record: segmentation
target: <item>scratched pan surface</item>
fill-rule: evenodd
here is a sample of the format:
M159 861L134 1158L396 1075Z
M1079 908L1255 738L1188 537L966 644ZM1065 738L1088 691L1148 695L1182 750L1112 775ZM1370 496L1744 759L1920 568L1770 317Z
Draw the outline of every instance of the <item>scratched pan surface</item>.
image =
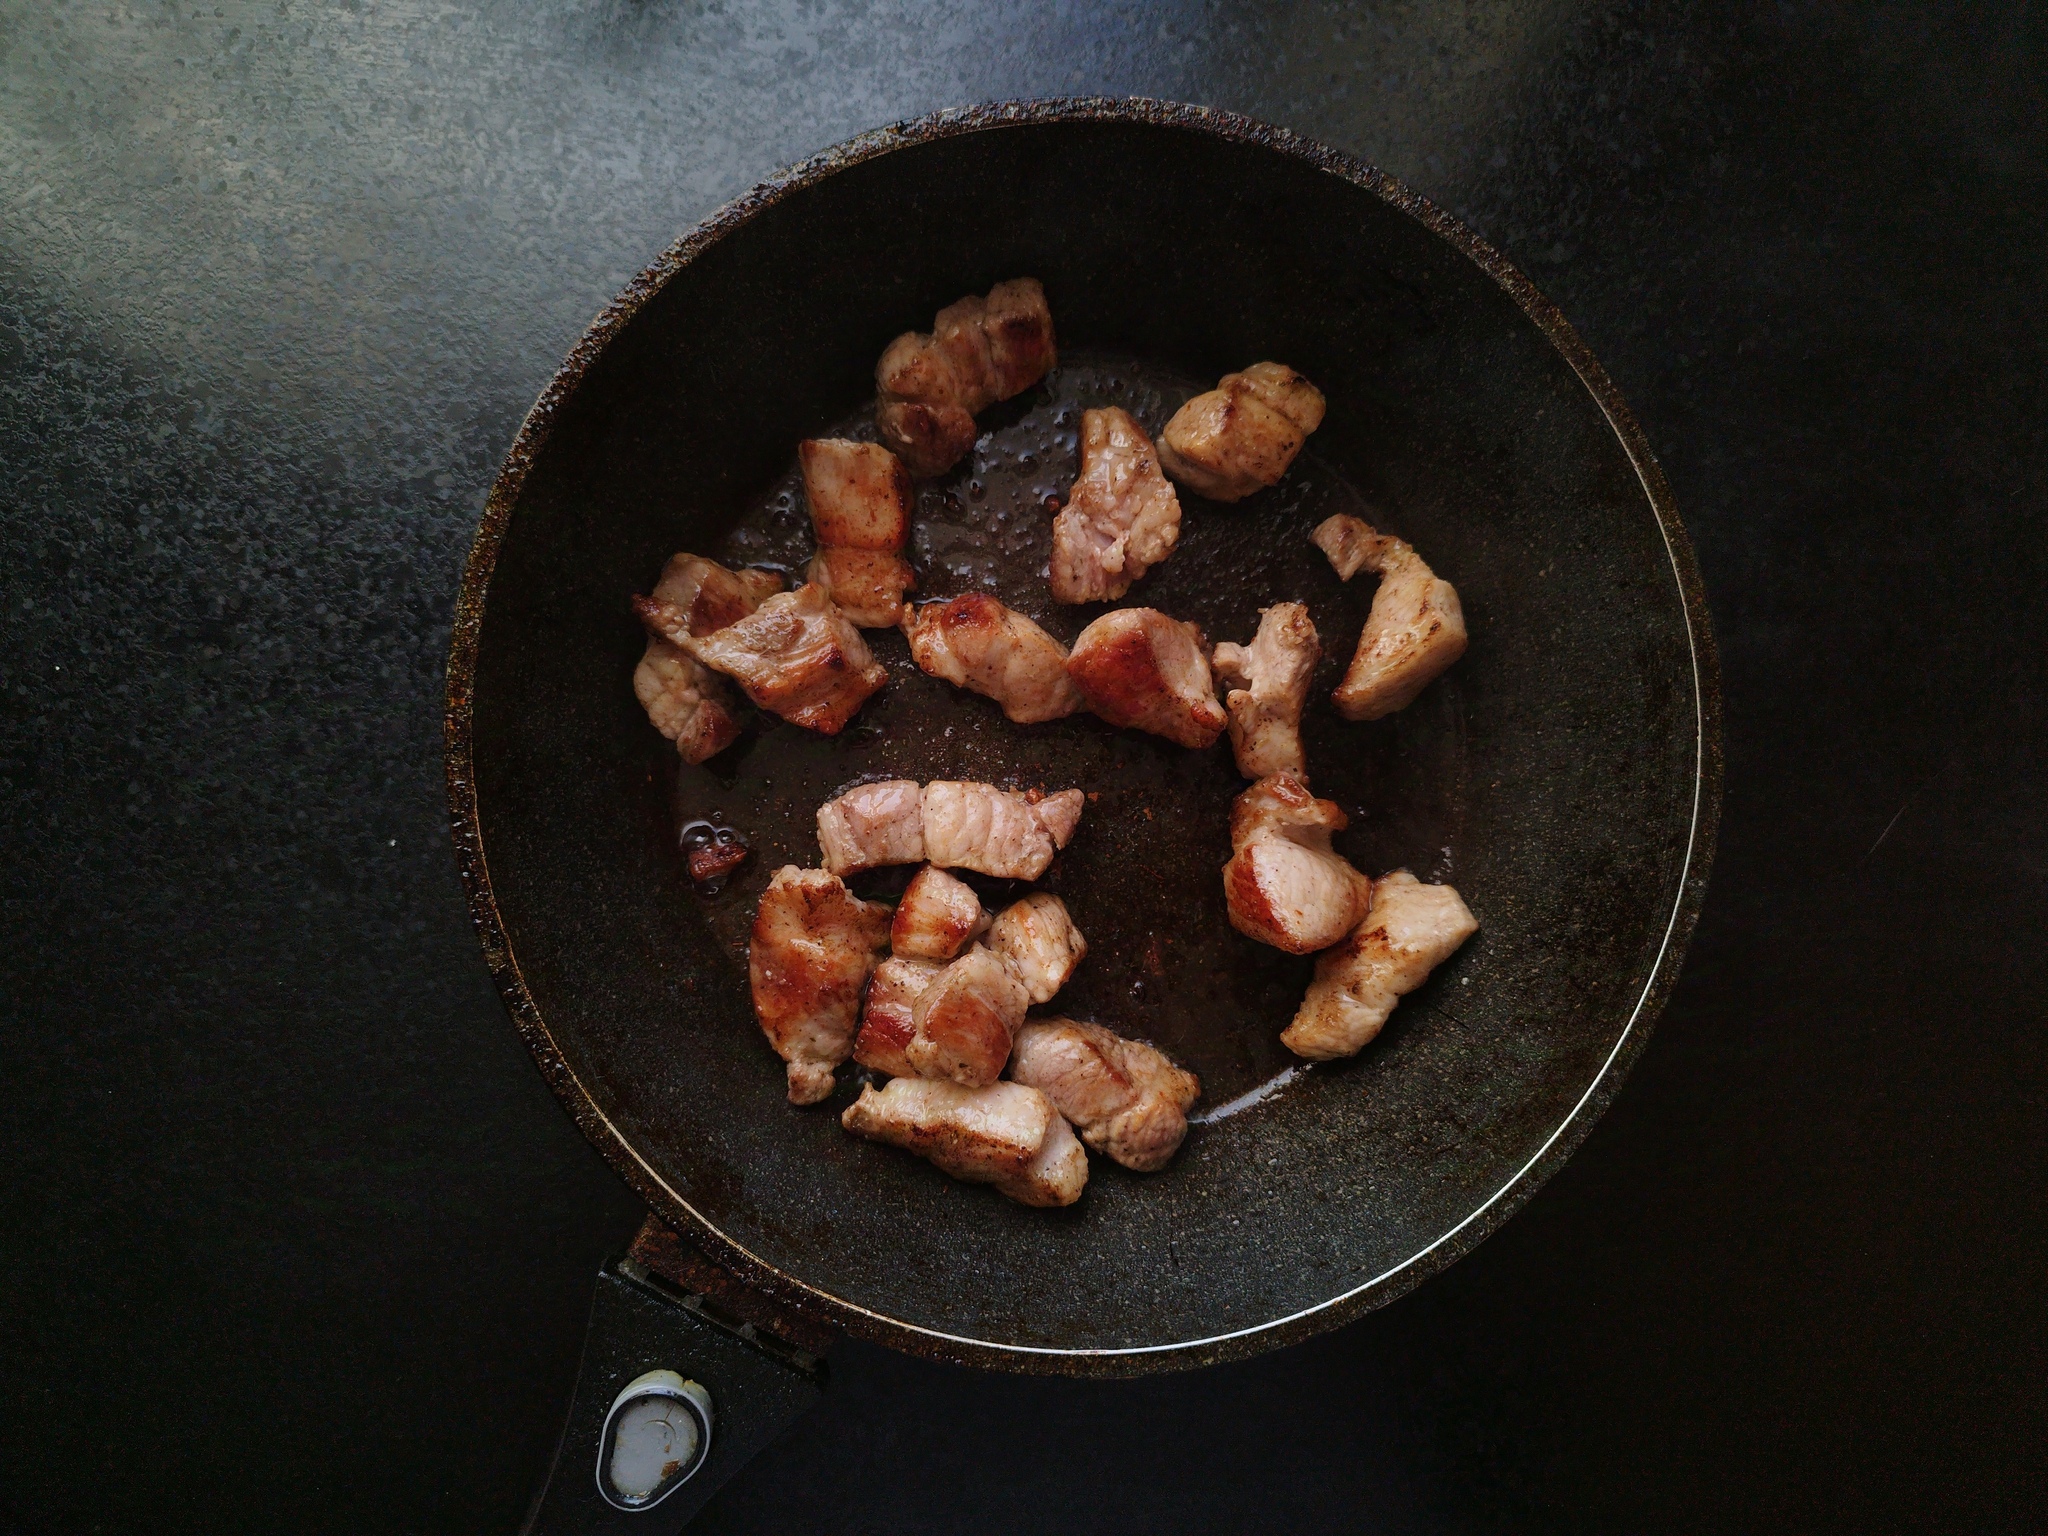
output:
M1639 433L1585 349L1521 277L1446 217L1361 165L1241 119L1154 104L1065 103L947 115L861 139L771 182L685 238L606 312L529 419L494 492L467 576L451 662L450 778L459 850L487 954L522 1032L587 1134L653 1204L758 1283L863 1334L924 1353L1019 1369L1130 1372L1236 1356L1305 1336L1400 1294L1492 1231L1569 1154L1619 1084L1674 976L1703 888L1720 783L1713 666L1691 554ZM1352 815L1339 847L1373 873L1401 865L1460 887L1483 927L1355 1061L1301 1072L1277 1042L1312 969L1229 930L1218 877L1237 778L1226 744L1200 754L1084 717L1027 728L912 668L899 636L869 633L893 680L843 736L828 740L766 718L712 764L688 768L649 727L629 687L642 641L625 602L680 548L747 563L798 566L809 551L792 450L801 436L868 431L872 364L885 342L956 296L1023 273L1045 282L1063 351L1045 383L987 414L972 459L922 490L913 553L924 597L988 589L1068 640L1098 611L1050 603L1048 501L1071 484L1080 410L1121 403L1155 431L1184 397L1259 357L1290 361L1326 389L1330 415L1282 487L1228 508L1185 497L1181 548L1127 598L1194 620L1214 639L1249 640L1263 604L1305 600L1326 643L1305 737L1315 786ZM755 896L779 863L815 864L815 806L853 780L954 777L1089 791L1081 832L1042 884L1065 897L1092 948L1057 1007L1156 1042L1203 1077L1202 1121L1169 1171L1140 1178L1097 1158L1080 1204L1032 1212L839 1129L858 1069L825 1106L796 1111L748 1007L744 939ZM1371 577L1340 584L1305 534L1340 509L1406 535L1461 590L1474 641L1454 672L1391 720L1347 724L1326 703L1371 601ZM737 828L757 859L715 896L691 888L677 835L692 820ZM863 894L891 895L906 871L862 876Z

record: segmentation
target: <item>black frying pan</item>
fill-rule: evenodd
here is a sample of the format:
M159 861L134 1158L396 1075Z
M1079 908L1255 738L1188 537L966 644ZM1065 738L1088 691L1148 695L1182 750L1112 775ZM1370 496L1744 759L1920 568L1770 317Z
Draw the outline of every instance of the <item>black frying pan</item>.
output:
M487 955L519 1028L583 1129L660 1215L748 1283L851 1332L926 1355L1010 1369L1116 1374L1214 1362L1306 1337L1392 1299L1467 1251L1522 1204L1581 1140L1633 1061L1673 980L1702 895L1719 799L1718 704L1707 618L1689 546L1640 431L1584 345L1520 273L1448 216L1357 161L1240 117L1159 103L1084 101L956 111L867 135L771 180L685 236L601 315L528 418L495 487L467 570L450 663L449 774L458 848ZM920 499L921 596L989 587L1067 640L1100 609L1059 609L1045 592L1046 494L1067 489L1079 407L1120 402L1156 429L1185 395L1258 358L1291 362L1325 389L1330 414L1284 486L1229 509L1187 498L1182 548L1129 597L1201 623L1211 639L1249 639L1263 603L1306 600L1328 650L1306 740L1315 787L1354 816L1338 846L1373 873L1399 865L1457 884L1484 926L1357 1060L1292 1077L1277 1041L1311 969L1229 930L1218 877L1237 777L1226 745L1201 755L1082 717L1027 729L911 667L898 636L869 634L894 681L833 741L766 719L727 755L690 769L647 724L629 689L642 638L626 604L679 548L746 563L799 564L809 548L792 466L796 440L865 423L881 346L958 296L1027 273L1045 283L1063 351L1055 376L984 418L984 448ZM755 894L779 863L816 864L815 806L853 779L894 775L1082 787L1098 796L1046 885L1066 897L1092 952L1061 1007L1156 1041L1204 1077L1203 1113L1254 1100L1196 1128L1170 1172L1141 1178L1098 1159L1076 1208L1029 1211L838 1128L858 1072L826 1106L796 1111L749 1011L743 941ZM1474 637L1465 659L1406 712L1366 725L1341 722L1325 702L1371 600L1371 577L1340 585L1305 533L1330 510L1354 510L1410 539L1460 590ZM756 863L715 898L692 889L676 837L685 820L722 819L753 841Z

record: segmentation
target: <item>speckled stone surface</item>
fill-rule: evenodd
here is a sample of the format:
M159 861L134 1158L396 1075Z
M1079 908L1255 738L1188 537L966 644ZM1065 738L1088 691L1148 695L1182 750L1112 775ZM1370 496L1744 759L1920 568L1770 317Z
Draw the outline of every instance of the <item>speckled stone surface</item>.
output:
M1185 1377L1090 1385L977 1375L846 1345L826 1404L708 1507L703 1530L1042 1530L1233 1529L2038 1528L2042 1521L2044 1080L2043 431L2044 43L2035 13L1626 8L545 4L521 7L223 4L0 6L0 767L6 1089L0 1096L0 1526L39 1529L507 1529L539 1478L568 1391L596 1260L631 1234L638 1208L553 1103L491 991L462 912L439 793L441 669L461 552L516 422L591 313L676 232L780 164L878 123L970 99L1097 91L1195 99L1283 123L1387 167L1504 247L1574 321L1642 418L1700 551L1723 653L1730 784L1714 888L1686 978L1626 1092L1570 1166L1487 1246L1395 1307L1299 1350ZM147 1387L173 1403L139 1425L122 1393Z

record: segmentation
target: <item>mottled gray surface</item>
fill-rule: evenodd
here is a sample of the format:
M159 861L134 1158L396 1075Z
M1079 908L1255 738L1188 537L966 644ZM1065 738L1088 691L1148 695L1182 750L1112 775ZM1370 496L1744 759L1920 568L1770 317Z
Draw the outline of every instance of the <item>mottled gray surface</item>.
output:
M980 97L1102 90L1186 97L1271 118L1384 164L1506 247L1577 323L1644 419L1700 548L1725 653L1732 785L1715 887L1690 974L1627 1093L1569 1170L1483 1250L1389 1312L1299 1351L1194 1377L1097 1386L972 1376L847 1348L828 1406L713 1503L709 1530L1118 1529L1597 1529L2041 1525L2045 873L2042 730L2044 46L2039 12L1694 8L1291 7L57 4L0 3L0 776L6 1086L0 1098L0 1523L16 1529L506 1529L538 1476L568 1386L596 1257L631 1231L633 1204L552 1102L492 996L464 920L443 830L437 721L449 602L483 487L538 385L615 284L701 213L780 163L881 121ZM103 1383L120 1368L170 1408L140 1425Z

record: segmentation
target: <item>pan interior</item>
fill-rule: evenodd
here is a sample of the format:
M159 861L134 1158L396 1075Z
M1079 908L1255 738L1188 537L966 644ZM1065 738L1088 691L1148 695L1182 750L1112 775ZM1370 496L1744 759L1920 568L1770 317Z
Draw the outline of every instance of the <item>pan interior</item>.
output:
M1550 1143L1612 1064L1658 963L1684 878L1700 761L1696 690L1684 607L1655 511L1597 403L1524 312L1464 256L1368 190L1256 145L1136 123L1054 123L940 139L851 166L786 196L712 244L647 303L591 365L530 467L497 554L478 647L473 732L478 819L500 917L553 1049L670 1204L788 1278L847 1305L847 1322L899 1342L1063 1351L1168 1349L1273 1325L1478 1235L1467 1223ZM893 681L845 735L829 741L768 719L713 764L691 769L648 727L629 686L642 641L626 603L677 549L797 567L809 550L792 451L799 437L866 431L874 357L950 299L1022 273L1046 283L1063 363L1039 388L987 414L973 459L922 492L914 556L923 597L990 589L1068 641L1098 610L1054 606L1044 584L1052 496L1072 483L1079 410L1120 403L1156 432L1179 401L1228 370L1268 356L1295 364L1327 391L1330 417L1284 485L1229 509L1186 497L1182 548L1128 597L1200 623L1212 639L1248 640L1265 603L1305 600L1325 641L1306 737L1315 786L1354 817L1339 846L1372 873L1403 865L1460 887L1483 930L1357 1060L1303 1074L1255 1105L1197 1128L1170 1172L1140 1178L1095 1158L1087 1196L1069 1211L1031 1212L838 1129L855 1070L828 1106L794 1111L748 1007L743 940L754 897L779 862L814 863L816 804L863 776L963 777L1091 792L1080 834L1048 878L1090 938L1091 956L1056 1006L1154 1040L1204 1076L1206 1110L1258 1089L1291 1063L1277 1041L1311 969L1229 930L1218 880L1236 777L1226 745L1200 754L1082 717L1029 728L915 670L898 636L869 634ZM1407 711L1368 725L1337 720L1326 701L1371 601L1371 577L1340 584L1305 532L1341 509L1403 534L1460 590L1474 638L1465 660ZM680 819L723 819L755 843L757 862L717 897L692 891L675 838Z

